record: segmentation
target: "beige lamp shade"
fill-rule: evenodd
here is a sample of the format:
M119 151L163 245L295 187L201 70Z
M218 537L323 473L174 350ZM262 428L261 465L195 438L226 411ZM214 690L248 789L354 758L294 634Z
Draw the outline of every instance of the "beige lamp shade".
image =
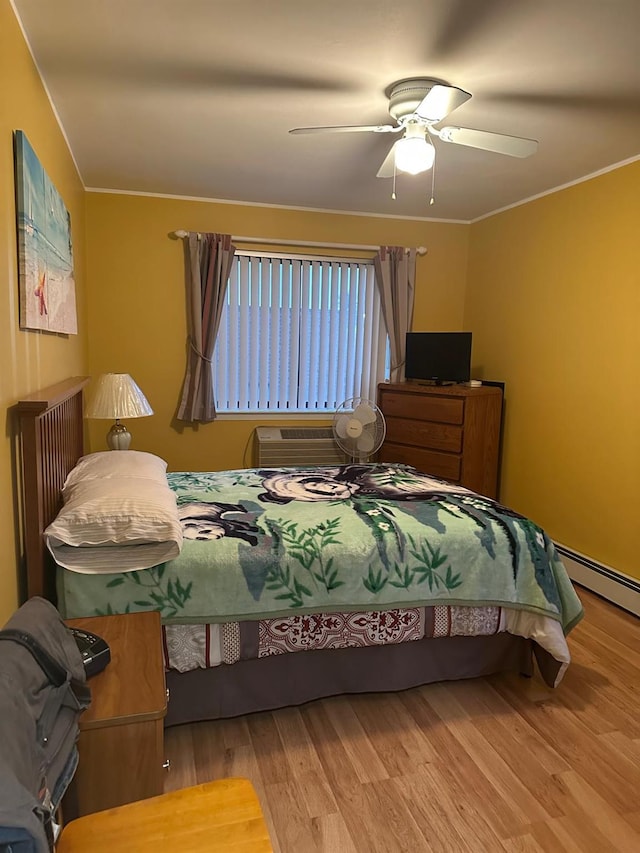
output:
M115 419L115 423L107 435L107 443L111 450L126 450L130 447L131 435L125 425L120 423L120 418L135 418L153 415L153 411L143 393L139 387L129 374L108 373L100 376L97 381L90 401L85 412L86 417L97 419Z

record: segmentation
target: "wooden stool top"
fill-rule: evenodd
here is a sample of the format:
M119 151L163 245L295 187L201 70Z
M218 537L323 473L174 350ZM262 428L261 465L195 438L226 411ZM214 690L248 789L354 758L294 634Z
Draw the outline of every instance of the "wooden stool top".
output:
M57 853L112 853L116 851L142 853L161 850L179 850L185 853L199 853L203 851L232 851L236 853L273 853L264 817L256 793L249 779L228 778L187 788L81 817L65 826L56 849Z

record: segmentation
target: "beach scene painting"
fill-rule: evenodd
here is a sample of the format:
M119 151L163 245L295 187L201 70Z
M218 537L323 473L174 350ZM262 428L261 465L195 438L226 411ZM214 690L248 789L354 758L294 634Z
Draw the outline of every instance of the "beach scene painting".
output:
M14 135L15 151L16 193L19 268L20 314L20 328L68 334L77 334L77 321L73 256L70 216L62 199L39 161L24 132L16 131Z

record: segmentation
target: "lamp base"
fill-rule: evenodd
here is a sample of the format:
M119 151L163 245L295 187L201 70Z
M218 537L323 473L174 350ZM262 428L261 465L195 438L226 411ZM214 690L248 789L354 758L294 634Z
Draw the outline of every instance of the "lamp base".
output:
M131 435L124 424L122 424L118 421L115 422L111 428L106 437L108 447L112 450L128 450L131 442Z

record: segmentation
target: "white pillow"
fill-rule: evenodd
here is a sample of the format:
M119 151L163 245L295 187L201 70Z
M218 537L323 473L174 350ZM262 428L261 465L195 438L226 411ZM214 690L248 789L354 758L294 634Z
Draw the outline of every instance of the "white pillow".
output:
M168 486L166 476L162 484L148 477L116 476L79 481L65 493L65 504L56 518L45 530L45 537L48 547L59 565L78 571L106 571L115 572L136 570L150 567L179 555L183 539L175 495Z
M63 486L63 498L67 500L67 492L83 481L98 479L123 478L144 478L166 485L167 462L154 454L140 451L128 451L105 451L89 454L80 458L75 466L68 475Z

